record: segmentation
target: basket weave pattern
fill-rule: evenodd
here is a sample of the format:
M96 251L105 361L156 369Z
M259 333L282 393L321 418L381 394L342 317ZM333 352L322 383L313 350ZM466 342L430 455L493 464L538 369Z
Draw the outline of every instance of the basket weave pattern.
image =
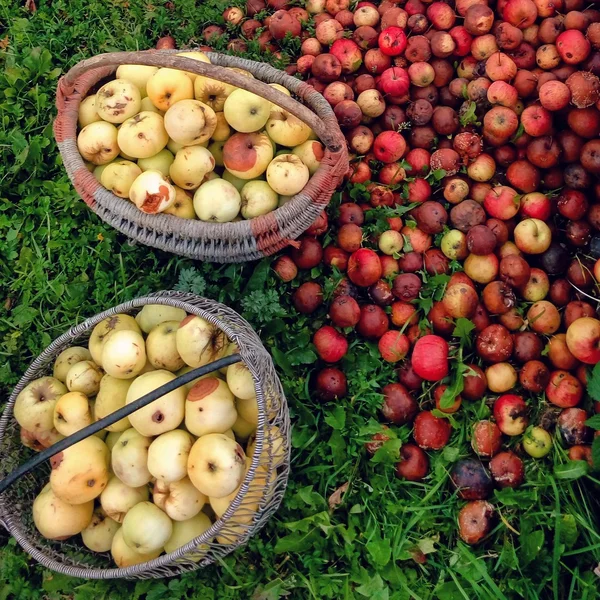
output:
M348 169L348 157L346 143L330 104L309 85L266 64L216 53L207 53L212 65L176 55L178 51L150 50L139 52L124 52L104 54L78 63L59 82L56 101L58 112L54 125L54 132L66 170L76 190L89 207L105 221L130 238L153 247L190 258L218 262L240 262L258 259L275 253L291 243L312 224L329 202L333 193ZM249 90L273 102L298 117L310 126L325 146L325 153L320 166L302 191L286 204L270 213L250 220L228 223L211 223L181 218L165 214L149 215L142 212L128 200L118 197L103 187L87 169L77 147L77 122L79 105L93 87L116 70L120 64L137 64L175 68L196 73ZM294 94L303 104L266 84L278 82ZM253 79L222 67L237 67L252 73Z
M60 573L90 579L134 578L139 579L168 577L208 565L242 545L265 524L281 503L289 476L290 424L286 400L270 356L249 324L236 313L224 305L190 294L170 291L139 298L115 307L77 325L58 338L33 362L15 388L0 419L0 478L5 477L23 461L24 449L20 441L19 427L13 415L14 403L19 392L32 380L51 373L54 361L60 352L73 345L85 343L95 325L107 317L120 313L136 314L146 304L161 304L177 307L208 320L226 333L239 346L241 356L254 377L259 411L255 450L250 467L239 492L227 511L202 535L175 551L143 564L124 568L114 568L110 554L93 553L80 543L71 541L53 542L42 537L33 524L31 504L50 474L48 465L26 475L0 496L0 521L30 555L44 566ZM268 478L254 478L259 466L267 468ZM269 435L271 425L279 428L280 436L276 441ZM222 543L211 542L218 535Z

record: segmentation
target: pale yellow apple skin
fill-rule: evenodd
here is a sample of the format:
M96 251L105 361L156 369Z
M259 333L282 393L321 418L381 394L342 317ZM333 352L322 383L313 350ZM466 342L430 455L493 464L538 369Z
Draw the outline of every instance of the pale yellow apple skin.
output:
M201 185L196 191L194 195L194 208L199 219L204 221L213 222L230 222L238 215L241 207L241 199L240 194L232 184L220 178L208 181ZM215 198L220 198L219 204L215 202Z
M169 169L170 177L175 184L183 189L193 190L199 187L207 173L212 172L216 163L214 158L209 150L200 146L185 147L178 151L172 164Z
M147 92L146 88L147 82L158 70L158 67L142 65L121 65L117 68L116 75L117 78L127 80L136 85L140 92L141 98L143 99L147 97Z
M169 174L169 169L174 160L174 156L168 149L164 148L159 152L151 157L141 158L137 161L137 164L142 171L153 170L159 170L166 178Z
M141 95L140 91L136 85L124 79L116 79L109 82L100 88L96 95L96 110L98 115L104 120L113 123L122 123L139 112L141 105Z
M186 146L201 144L208 141L211 137L217 126L217 119L216 114L211 107L197 100L191 99L185 99L174 104L165 112L164 121L165 128L170 138L176 142Z
M310 174L307 166L295 154L284 154L274 158L269 165L267 169L267 181L273 190L279 194L291 196L300 192L309 180Z
M78 116L78 122L80 129L94 122L100 121L101 119L96 110L96 95L94 94L83 99L79 107Z
M111 163L102 171L100 181L105 188L111 191L116 195L123 198L128 198L131 186L135 180L142 172L141 168L134 162L127 160L119 160Z
M146 86L148 96L156 108L163 111L167 111L172 105L181 100L194 98L194 85L186 73L175 69L165 68L160 68L157 72L148 79Z
M165 148L169 140L168 135L164 126L164 120L162 116L156 113L149 111L143 111L128 119L120 126L118 133L118 145L121 151L136 159L152 157Z
M279 198L277 193L271 188L266 181L249 181L243 188L240 195L242 201L241 214L246 219L251 219L269 213L277 208Z
M281 109L276 111L271 111L270 117L265 125L265 129L270 138L276 143L281 146L294 147L304 143L308 140L311 130L309 126L287 111Z
M223 112L216 112L215 115L216 115L217 123L216 127L212 134L212 140L216 142L223 142L227 140L232 135L232 130L226 120Z
M120 149L117 139L118 137L118 131L114 124L103 121L97 121L89 124L82 129L79 134L77 140L78 150L84 159L96 165L102 165L110 162L119 155Z
M39 532L47 539L64 540L81 532L91 522L94 505L92 501L76 505L69 504L59 498L52 490L49 482L41 491L34 501L32 510L34 523Z
M251 133L261 130L266 124L270 116L271 108L271 103L267 100L257 95L242 89L237 89L230 94L225 102L223 109L226 120L236 131L244 133Z

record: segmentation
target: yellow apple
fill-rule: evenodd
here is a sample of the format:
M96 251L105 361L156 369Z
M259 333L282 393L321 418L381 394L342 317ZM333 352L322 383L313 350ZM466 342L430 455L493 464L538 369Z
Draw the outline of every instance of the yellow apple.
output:
M147 97L147 93L146 86L149 79L158 71L158 67L142 65L121 65L117 68L116 75L117 78L126 80L131 82L139 89L142 99Z
M165 128L170 138L177 143L187 146L201 144L208 141L216 127L217 123L217 119L214 111L208 106L197 100L187 99L189 100L182 100L172 105L165 114L164 119Z
M227 140L231 135L232 131L229 125L226 120L223 112L218 112L214 114L216 114L217 124L215 130L213 131L212 138L213 141L219 141L223 142Z
M85 98L80 104L78 114L78 122L80 129L94 122L100 121L101 119L96 110L96 95L94 94Z
M132 83L124 79L116 79L107 83L100 88L96 95L96 110L99 116L104 120L113 123L122 123L139 112L141 104L141 97L140 90Z
M178 151L173 162L170 167L169 171L170 177L175 184L184 189L192 190L198 188L201 184L206 174L214 170L215 164L215 159L209 150L200 146L185 147Z
M290 113L282 109L272 111L266 124L265 129L270 138L279 145L290 147L297 146L307 141L311 130L309 126L299 119Z
M242 203L241 208L241 214L246 219L251 219L258 216L266 214L277 208L278 204L278 194L271 188L267 182L258 180L246 182L240 194Z
M261 130L265 125L269 119L271 108L271 103L267 100L251 92L241 89L236 89L230 94L225 102L223 110L227 122L236 130L243 133L249 133Z
M166 112L173 104L184 99L190 99L194 97L194 87L190 79L186 73L177 69L161 68L148 79L146 87L148 95L155 107Z
M135 180L142 172L141 168L136 163L126 160L119 160L109 164L102 172L100 181L105 188L111 191L116 195L123 198L128 198L130 189L132 184Z
M118 131L114 124L104 121L97 121L91 123L83 128L80 132L77 138L77 145L80 153L84 159L96 165L102 165L108 163L118 156L120 149L117 141Z
M119 129L118 134L118 144L121 150L136 159L152 157L165 148L169 139L165 129L163 117L156 113L145 111L138 114L124 122Z
M174 159L174 155L167 149L165 148L151 157L144 158L140 158L137 163L141 171L154 170L160 171L166 178L169 174L169 169Z
M193 201L195 212L200 220L212 222L228 222L233 220L239 213L241 206L241 199L240 194L232 184L220 178L218 178L204 183L196 190Z
M276 157L271 161L267 169L267 181L273 190L279 194L293 196L302 190L308 181L310 176L308 167L303 163L299 157L293 154L285 154Z
M180 218L189 219L196 219L196 215L193 204L193 199L189 196L187 192L178 186L174 186L176 194L174 203L164 211L164 214L169 214Z

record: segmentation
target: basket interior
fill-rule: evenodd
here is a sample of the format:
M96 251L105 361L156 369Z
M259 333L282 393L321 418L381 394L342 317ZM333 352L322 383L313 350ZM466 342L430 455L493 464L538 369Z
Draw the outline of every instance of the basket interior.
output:
M256 447L251 467L237 496L221 519L216 519L209 506L207 512L214 524L206 533L174 552L138 566L116 569L109 553L100 554L87 550L78 534L65 541L57 542L44 539L33 525L32 504L39 491L48 482L50 467L47 463L26 475L0 496L0 517L16 540L35 558L49 568L68 574L90 578L135 577L140 578L169 576L209 564L246 542L251 535L268 520L281 501L287 481L289 460L289 418L281 386L264 347L255 345L258 338L245 321L228 308L199 298L211 311L180 300L176 296L190 297L188 294L168 293L168 295L139 299L96 316L57 339L32 365L15 389L0 421L0 475L4 477L33 455L34 451L22 445L18 425L11 412L17 393L33 379L51 374L56 355L72 345L85 345L95 324L110 314L123 313L135 314L146 304L170 304L222 325L229 337L238 343L242 357L258 381L257 396L259 407L259 423L256 434ZM267 470L268 476L259 480L254 476L258 467ZM265 373L265 357L270 364ZM210 541L218 536L220 542ZM277 430L276 440L271 434Z

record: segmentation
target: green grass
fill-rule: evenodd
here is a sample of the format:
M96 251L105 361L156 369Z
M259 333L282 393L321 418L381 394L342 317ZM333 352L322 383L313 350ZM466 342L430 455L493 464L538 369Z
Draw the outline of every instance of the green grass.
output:
M394 380L393 368L381 364L375 345L356 341L343 366L349 375L350 399L323 405L310 395L308 381L318 365L309 341L313 330L325 321L325 308L307 318L297 313L290 302L290 293L300 282L286 286L275 280L267 260L252 265L222 266L194 263L138 245L132 245L90 213L67 180L51 131L54 91L60 74L81 59L101 52L153 47L157 37L172 32L180 45L199 42L203 24L217 22L226 3L221 0L184 0L145 2L138 0L40 0L36 14L29 14L15 2L0 2L0 23L4 23L5 49L0 51L0 386L0 398L5 399L27 365L50 341L70 326L106 308L145 293L177 286L226 302L252 321L275 358L285 387L294 424L292 476L281 510L261 534L219 565L171 580L140 582L90 582L74 580L40 568L0 531L0 600L129 598L142 600L201 599L397 599L590 599L598 597L598 579L592 572L600 560L598 480L589 476L572 481L553 471L553 464L567 461L558 443L548 459L527 462L527 483L517 490L497 491L493 500L500 517L485 543L472 549L458 539L455 522L461 503L450 490L447 478L451 463L469 454L469 422L490 415L490 404L484 401L465 405L457 417L451 443L443 452L431 454L432 473L424 483L404 483L394 478L392 463L399 444L396 440L369 462L361 444L380 427L377 421L381 387ZM302 280L318 279L331 291L336 276L316 270L302 275ZM349 485L335 509L328 508L328 497L343 484ZM409 439L409 428L393 428L399 442Z

